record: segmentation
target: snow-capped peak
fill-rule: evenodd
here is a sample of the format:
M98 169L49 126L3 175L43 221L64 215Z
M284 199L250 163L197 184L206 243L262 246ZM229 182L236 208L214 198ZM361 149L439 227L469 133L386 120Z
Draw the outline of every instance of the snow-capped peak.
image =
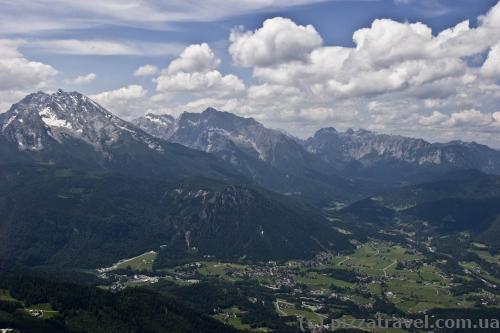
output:
M77 92L66 92L59 90L51 95L40 91L29 95L19 102L15 104L4 114L0 116L1 133L10 141L16 143L20 150L41 150L54 142L63 143L68 140L81 140L99 150L104 150L119 140L124 133L132 136L135 140L142 141L152 149L161 149L159 145L154 143L156 140L127 122L114 115L89 98Z

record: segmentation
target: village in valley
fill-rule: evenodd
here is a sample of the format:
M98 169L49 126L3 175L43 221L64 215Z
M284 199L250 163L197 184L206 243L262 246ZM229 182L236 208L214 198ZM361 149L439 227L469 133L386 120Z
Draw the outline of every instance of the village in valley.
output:
M327 329L332 318L348 321L360 317L380 317L395 318L405 315L419 315L435 308L453 308L498 307L500 303L499 279L491 275L475 262L460 262L461 272L447 271L448 264L445 259L436 259L436 250L431 239L417 246L411 240L403 244L377 239L370 239L363 243L355 241L356 249L351 253L336 253L324 252L309 260L294 260L282 262L250 262L242 260L231 262L217 260L209 256L199 260L171 267L159 269L153 266L157 253L152 251L134 258L123 260L111 267L98 269L98 274L103 280L103 287L116 291L129 287L148 286L165 283L175 286L190 286L209 281L217 280L230 285L239 285L251 284L259 287L259 292L253 295L250 288L245 290L247 299L254 303L272 302L272 308L277 315L296 325ZM235 304L226 308L216 308L209 314L215 318L235 327L256 331L266 331L265 327L252 327L242 323L241 318L245 311ZM470 249L497 265L499 257L489 254L479 243Z

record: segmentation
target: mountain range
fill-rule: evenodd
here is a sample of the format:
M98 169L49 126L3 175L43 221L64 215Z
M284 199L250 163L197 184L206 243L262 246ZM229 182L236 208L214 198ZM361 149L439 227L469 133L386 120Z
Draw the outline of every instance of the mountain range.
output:
M217 111L211 107L200 113L184 113L177 119L149 114L132 122L146 132L165 140L198 150L214 154L234 167L241 173L258 184L272 190L306 199L315 204L326 205L333 201L349 201L359 197L358 191L362 190L362 185L356 186L350 179L339 176L330 166L315 155L309 152L294 138L286 135L279 131L267 128L253 119L240 117L230 113Z
M430 143L422 139L417 139L394 135L378 134L362 129L355 131L351 129L341 133L332 128L325 128L316 132L314 136L304 141L304 147L341 172L343 175L372 180L378 179L382 183L397 185L424 181L453 170L477 169L486 173L500 174L500 152L484 145L459 141L454 141L447 143Z
M184 113L178 118L150 114L132 121L136 125L151 135L195 149L215 154L234 165L241 171L258 182L266 183L267 179L257 166L262 161L274 171L273 180L279 171L288 179L292 176L310 178L317 177L318 182L323 182L330 176L329 183L335 178L337 188L342 188L343 192L351 186L357 187L357 191L389 186L396 186L428 180L452 170L476 169L487 173L500 174L500 152L481 144L456 141L445 143L431 143L424 140L394 135L379 134L362 129L339 132L332 127L320 129L310 138L303 140L284 134L280 131L269 129L253 119L240 117L233 114L210 108L200 113ZM277 185L273 189L286 192ZM289 185L289 190L293 191L293 185ZM341 178L350 182L341 182Z
M500 174L500 151L479 144L456 141L445 143L430 143L421 139L373 133L365 130L348 130L340 133L333 128L320 129L310 138L303 140L266 127L252 118L245 118L210 108L200 113L183 113L176 119L169 115L147 115L129 122L123 120L80 93L58 91L52 94L40 92L28 95L0 116L0 150L3 156L1 163L50 163L94 171L116 171L121 173L154 177L175 182L189 176L204 176L217 179L246 179L271 190L298 197L323 206L335 201L350 202L389 187L426 181L453 170L475 169L492 174Z
M106 264L160 247L159 262L210 255L229 259L242 257L257 260L307 258L325 249L339 251L352 248L349 235L340 233L321 213L321 208L341 207L356 202L340 213L391 219L401 211L414 218L435 221L436 228L483 232L496 226L492 221L496 214L498 183L490 174L500 174L500 152L476 143L453 142L444 144L397 136L378 134L363 130L339 132L332 128L321 129L313 137L303 140L266 127L255 120L210 108L200 113L184 113L178 117L150 114L130 122L121 119L80 93L59 91L52 94L38 92L27 96L0 116L0 217L0 263L20 262L27 265L59 265L89 267ZM480 228L472 229L460 215L461 204L475 212L487 212ZM445 183L441 177L467 169L479 170L461 180ZM383 193L384 198L405 198L400 207L380 202L376 193ZM438 190L428 191L432 187L445 189L445 195ZM458 193L470 193L470 197L457 197ZM476 182L482 185L461 187ZM430 200L421 201L419 195ZM441 211L435 207L449 207Z
M70 167L82 170L96 172L110 171L138 176L139 175L166 180L176 181L189 176L201 175L223 179L239 176L235 170L212 155L193 150L157 139L111 113L87 97L76 92L64 92L60 90L51 95L41 92L31 94L12 106L8 111L0 115L0 147L3 157L1 163L39 163Z
M327 248L340 250L352 247L345 236L338 233L317 211L295 199L255 186L231 164L212 154L192 149L156 138L133 125L115 116L88 98L78 93L58 91L51 95L40 92L28 96L0 116L1 139L0 144L4 157L1 162L0 203L0 262L4 265L19 263L27 265L54 265L92 267L111 263L119 259L162 247L160 258L211 255L228 258L243 257L259 260L311 257L317 252Z

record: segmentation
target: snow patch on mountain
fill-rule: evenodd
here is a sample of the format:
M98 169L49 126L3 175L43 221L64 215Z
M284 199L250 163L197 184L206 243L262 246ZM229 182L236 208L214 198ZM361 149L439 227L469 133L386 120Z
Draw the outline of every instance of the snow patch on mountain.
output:
M72 126L67 120L58 118L56 114L52 112L50 108L46 107L39 112L39 116L40 115L42 120L47 126L52 127L64 127L70 130L74 130Z
M0 119L1 134L9 141L16 143L20 150L40 151L54 143L63 144L69 140L77 140L82 141L92 146L99 151L107 151L113 145L118 143L126 135L154 150L162 152L161 141L142 131L131 124L117 117L87 97L77 92L66 92L59 90L51 95L40 91L29 95L19 102L13 105Z

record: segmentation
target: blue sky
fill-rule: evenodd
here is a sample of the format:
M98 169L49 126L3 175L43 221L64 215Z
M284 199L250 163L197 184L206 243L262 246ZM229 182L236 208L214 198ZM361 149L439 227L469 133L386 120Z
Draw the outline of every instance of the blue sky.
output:
M177 49L181 51L183 46L205 42L210 44L215 53L224 60L220 69L227 72L236 72L247 81L251 75L250 71L233 66L227 50L227 40L232 28L241 25L250 30L258 29L264 20L278 16L289 18L301 25L312 24L324 39L326 44L353 46L352 35L354 31L370 25L373 20L379 18L389 18L399 21L424 22L437 33L466 19L474 23L479 15L483 14L496 3L496 0L411 1L400 3L390 0L384 1L328 1L282 8L262 8L255 12L219 19L212 22L173 22L161 30L144 27L131 27L112 24L79 30L52 31L41 34L42 39L72 39L87 40L100 39L112 41L128 41L154 43L178 44ZM49 50L31 49L28 44L22 51L31 59L54 65L67 77L82 75L92 71L101 78L89 86L80 88L84 93L97 93L105 89L119 88L128 82L135 82L133 74L136 68L147 62L164 68L178 54L158 51L155 55L127 55L117 56L52 54ZM32 31L26 34L14 34L10 36L25 38L38 38L39 33ZM143 84L153 87L151 80L144 80Z
M320 127L333 126L342 130L361 127L382 132L422 137L434 141L458 139L473 140L500 147L497 137L500 129L500 8L496 0L395 0L365 1L193 0L189 1L129 0L88 1L48 0L0 1L0 93L0 110L4 110L23 95L34 90L77 90L89 95L114 112L128 119L150 112L178 114L183 111L199 112L210 105L257 119L270 126L282 128L299 136L308 136Z

